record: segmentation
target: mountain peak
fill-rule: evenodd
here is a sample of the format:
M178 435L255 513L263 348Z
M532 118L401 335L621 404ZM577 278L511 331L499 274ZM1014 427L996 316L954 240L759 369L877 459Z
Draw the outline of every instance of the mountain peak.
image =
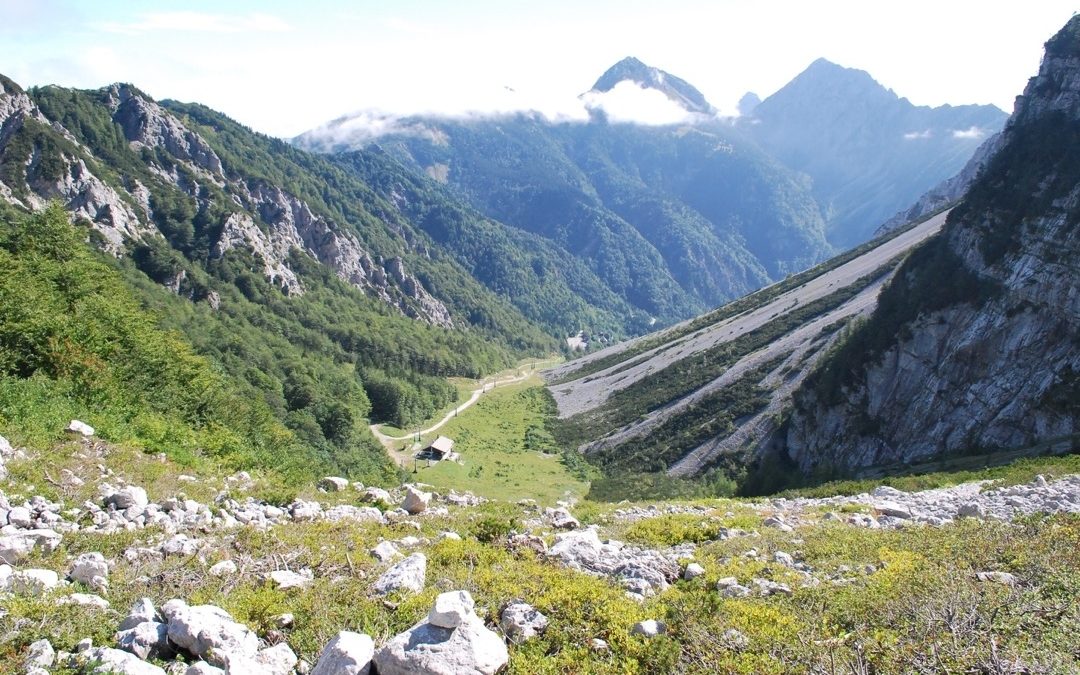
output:
M655 89L690 112L711 114L716 111L701 92L684 80L660 69L648 65L634 57L628 56L611 66L594 84L591 91L601 93L610 91L619 83L625 81L633 82L642 88Z

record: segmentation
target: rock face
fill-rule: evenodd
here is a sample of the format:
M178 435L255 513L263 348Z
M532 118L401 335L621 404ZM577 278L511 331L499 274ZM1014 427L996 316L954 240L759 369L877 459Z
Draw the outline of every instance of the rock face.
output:
M109 176L110 161L97 156L61 125L48 119L30 95L5 78L0 93L0 152L7 162L20 159L24 170L0 177L0 200L36 210L54 198L62 202L73 218L86 220L101 236L101 247L117 256L126 254L133 246L162 238L154 210L164 192L179 193L202 209L225 207L216 240L211 241L213 255L220 256L239 246L248 250L262 263L264 275L290 295L304 292L290 259L294 251L304 252L331 269L343 281L392 306L407 316L448 328L455 324L444 302L432 296L399 255L381 257L370 252L355 234L313 211L307 203L273 184L231 173L205 138L160 104L130 85L116 84L84 95L109 114L146 170L138 175ZM218 294L205 288L194 292L186 287L187 275L184 271L158 280L177 293L217 304ZM216 198L203 185L222 189L225 203L211 204ZM12 156L29 148L26 158Z
M370 636L348 631L342 631L329 642L323 650L316 665L311 671L310 675L367 675L370 671L371 660L374 655L374 645Z
M427 621L419 623L407 631L391 639L373 658L379 675L492 675L504 666L509 658L506 646L498 635L485 627L483 620L472 611L473 600L467 591L454 591L440 596ZM454 622L454 626L437 625Z
M807 386L797 393L786 442L789 455L804 472L835 469L848 474L870 466L914 463L964 452L1044 446L1075 447L1080 417L1080 281L1074 265L1080 254L1080 171L1072 159L1080 150L1076 141L1080 118L1080 18L1075 18L1049 43L1038 76L1030 81L1002 135L1001 145L950 217L941 235L912 256L882 294L878 310L828 366L839 376L829 390Z

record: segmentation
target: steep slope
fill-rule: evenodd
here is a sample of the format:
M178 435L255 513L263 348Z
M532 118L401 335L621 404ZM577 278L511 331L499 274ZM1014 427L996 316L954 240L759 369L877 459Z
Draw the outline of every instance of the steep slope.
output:
M1075 441L1080 413L1080 225L1080 19L1076 17L1048 42L1039 74L1031 79L1003 133L999 148L952 214L941 236L919 251L900 270L871 319L852 334L798 396L786 439L787 452L804 472L849 472L871 466L916 462L932 458L1023 447L1062 439L1066 447Z
M759 445L767 444L780 426L793 392L854 319L869 315L877 302L877 294L906 254L940 230L946 214L939 214L911 227L887 236L693 320L597 352L552 369L545 374L560 416L552 431L565 447L577 449L605 470L606 480L593 483L594 489L608 492L607 483L621 484L625 476L662 472L681 477L712 473L742 480L757 458Z
M985 139L1000 129L1007 115L992 105L941 106L936 108L914 105L881 86L867 72L842 67L820 58L784 87L754 107L752 114L739 120L742 129L788 167L806 174L813 180L812 190L827 219L829 241L842 248L867 240L878 225L915 201L922 193L957 173Z
M520 114L484 119L411 118L399 120L375 140L380 148L416 172L438 179L489 218L543 237L579 260L635 311L627 325L634 331L655 321L669 324L817 262L829 254L818 209L800 178L775 163L728 125L708 115L694 116L692 125L658 126L607 122L603 115L594 115L589 123L552 123L535 114ZM599 79L594 95L628 82L660 92L689 112L709 109L704 97L684 81L628 58ZM294 140L298 145L326 152L340 152L365 148L371 136L350 131L354 120L344 117Z
M429 237L361 181L327 161L255 133L203 106L155 102L128 84L88 92L49 87L26 92L6 79L0 101L0 196L18 209L36 209L53 199L61 203L97 247L108 253L141 303L158 311L163 326L181 331L199 353L211 358L245 396L264 401L278 420L295 433L313 464L360 472L360 464L347 459L358 448L377 464L386 460L362 420L367 417L402 425L423 418L454 401L458 391L444 380L449 375L476 377L511 365L519 356L555 350L557 342L504 298L485 287ZM556 311L552 324L572 324Z

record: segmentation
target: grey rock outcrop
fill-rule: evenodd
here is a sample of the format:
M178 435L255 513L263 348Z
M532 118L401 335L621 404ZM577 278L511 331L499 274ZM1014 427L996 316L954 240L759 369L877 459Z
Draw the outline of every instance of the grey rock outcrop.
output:
M428 621L420 622L407 631L394 637L375 654L374 661L379 675L441 675L451 673L463 675L493 675L507 663L509 655L501 638L485 626L483 620L472 611L472 598L466 591L453 591L447 594L451 598L442 602L446 611L433 611ZM444 626L439 623L453 623L453 626ZM433 623L431 618L439 622Z
M346 631L342 631L325 646L316 664L309 675L367 675L370 671L371 662L374 655L374 643L369 635Z
M788 454L806 474L823 469L855 474L868 468L917 464L976 450L985 452L1033 448L1066 450L1075 446L1080 428L1080 379L1080 279L1074 263L1080 256L1080 180L1066 158L1080 150L1069 146L1065 129L1080 123L1080 56L1075 35L1080 29L1080 18L1076 17L1049 43L1038 75L1030 81L1001 137L1001 144L938 237L908 261L883 293L881 303L915 303L898 327L876 312L861 331L888 336L868 354L844 354L848 376L832 393L803 388L797 394L785 440ZM927 287L926 275L944 275L939 288ZM1033 155L1032 146L1045 149ZM941 291L948 300L933 297Z

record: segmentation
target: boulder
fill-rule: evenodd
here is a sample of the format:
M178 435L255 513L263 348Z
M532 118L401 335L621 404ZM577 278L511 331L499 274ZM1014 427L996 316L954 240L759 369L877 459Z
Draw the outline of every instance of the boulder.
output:
M499 626L504 633L515 642L523 642L544 632L548 625L549 621L547 617L532 606L525 602L515 601L506 606L500 614Z
M426 510L430 502L432 497L431 493L421 491L411 485L406 487L406 494L401 506L401 508L411 515L416 515Z
M370 503L380 503L389 504L391 501L391 497L388 491L381 488L374 487L370 487L363 491L361 498L364 501Z
M68 576L73 580L81 582L98 589L106 587L109 573L109 565L102 554L98 552L80 554L74 561Z
M60 577L55 571L44 569L26 569L13 572L8 580L7 587L9 591L17 595L32 596L40 596L60 586Z
M631 635L640 635L647 638L652 638L666 633L667 629L665 622L649 619L636 623L631 629Z
M360 522L384 522L385 518L379 510L373 507L359 507L351 505L338 505L328 509L323 513L323 517L328 520L335 521L350 520Z
M101 610L105 610L109 608L110 604L107 600L96 594L78 593L72 593L72 594L62 597L57 600L57 604L64 605L75 605L94 608Z
M379 675L442 675L452 673L456 675L493 675L507 663L509 656L503 640L494 632L486 628L482 620L471 610L461 616L456 610L453 615L461 620L456 627L443 627L427 621L419 623L407 631L392 638L373 658ZM461 609L461 601L468 593L461 591L442 595L455 596L451 604Z
M298 659L292 649L283 642L260 651L253 657L237 654L232 654L225 656L226 666L225 672L229 675L289 675L293 672L293 668L297 663Z
M63 538L60 534L50 529L38 529L19 532L15 534L0 536L0 563L15 564L28 556L37 546L46 552L50 552L56 549Z
M167 619L168 637L173 643L197 657L204 658L213 665L225 665L227 656L237 655L254 658L259 648L259 640L255 633L246 626L237 622L223 609L211 605L189 606L181 600L171 600L163 606L162 611Z
M784 595L792 596L792 590L788 585L779 583L764 579L754 578L751 582L757 586L761 596Z
M184 671L184 675L226 675L226 671L211 665L203 660L191 665Z
M184 534L176 534L161 545L160 550L165 555L179 555L188 556L193 555L198 551L199 545L199 541L191 538Z
M1019 583L1017 578L1013 574L999 571L990 571L988 572L978 572L974 575L978 581L998 583L1009 586L1015 586Z
M731 598L746 597L751 594L751 589L745 586L740 585L736 577L726 577L718 580L716 584L717 589L723 597Z
M381 595L386 595L403 589L415 592L419 592L423 590L426 580L426 556L422 553L414 553L391 567L377 579L374 585L375 592Z
M141 623L158 621L159 618L151 599L145 597L138 600L134 603L127 616L121 622L119 626L119 631L124 631L134 627Z
M327 492L337 492L342 491L348 488L350 483L347 478L332 476L321 478L317 485L318 488Z
M21 529L29 529L33 527L33 518L30 509L20 506L10 508L7 515L7 523Z
M120 631L116 634L115 639L119 648L133 654L143 660L154 658L166 660L173 658L175 651L169 641L167 625L154 621L144 621L129 629Z
M371 662L374 655L374 644L371 637L365 634L346 631L340 631L324 648L316 664L309 675L367 675L370 671Z
M402 555L394 545L394 544L388 541L382 541L369 551L375 558L381 562L388 562Z
M309 569L305 569L298 573L287 570L279 570L270 572L267 576L275 585L278 589L285 590L296 588L304 588L310 585L313 581L313 572Z
M561 507L547 510L547 515L551 522L552 526L558 529L565 529L572 530L580 527L579 521L571 515L565 507Z
M223 560L211 566L208 571L209 574L216 577L229 576L237 573L238 569L236 564L230 560Z
M36 668L46 669L50 668L54 665L56 658L56 653L48 639L40 639L30 644L27 651L27 654L24 660L24 664L27 669Z
M683 580L690 581L699 577L705 574L705 570L699 563L689 563L683 572Z
M452 591L439 594L428 616L428 622L435 626L446 628L455 628L468 619L470 615L474 614L475 602L468 591Z
M95 435L95 429L91 426L79 420L75 419L70 421L65 430L69 433L85 437L89 437Z
M145 489L137 486L126 486L118 490L107 495L104 500L106 506L112 506L117 510L125 510L134 507L144 507L150 502Z
M83 672L94 675L165 675L165 671L160 667L147 663L131 653L118 649L100 647L83 651L80 657L86 659L87 667Z

